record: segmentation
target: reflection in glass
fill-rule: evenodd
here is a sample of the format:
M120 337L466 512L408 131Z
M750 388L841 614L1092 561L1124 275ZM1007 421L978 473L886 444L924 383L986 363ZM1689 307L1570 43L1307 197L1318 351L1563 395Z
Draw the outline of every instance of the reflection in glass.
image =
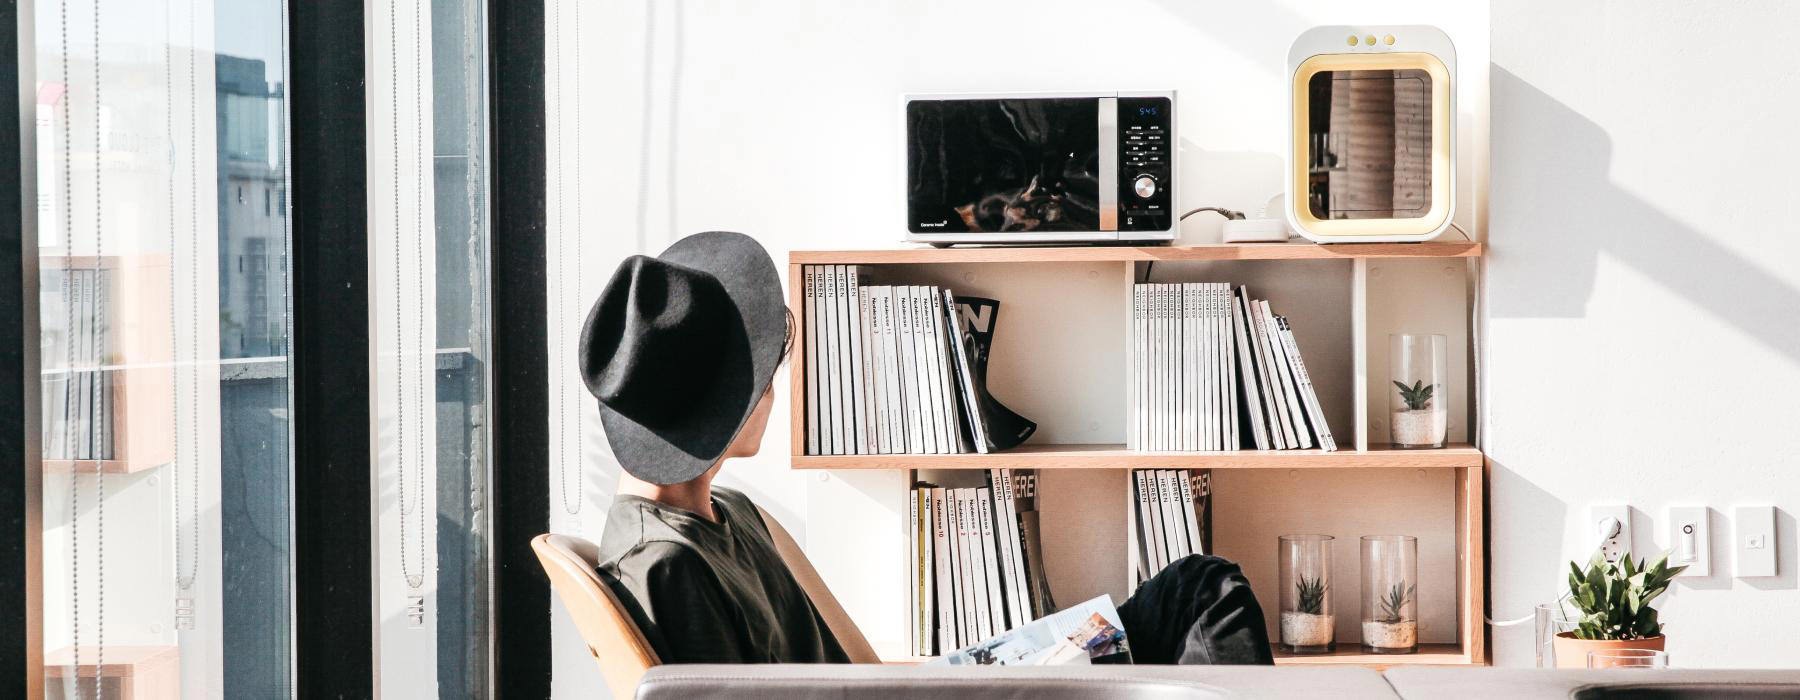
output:
M1309 80L1308 206L1317 219L1398 219L1423 217L1431 207L1432 163L1432 111L1431 76L1422 69L1323 71Z
M291 695L290 486L287 160L283 4L273 0L213 4L180 0L92 0L38 5L36 16L39 244L44 468L43 599L45 682L48 697L119 697L128 686L136 697L281 697Z

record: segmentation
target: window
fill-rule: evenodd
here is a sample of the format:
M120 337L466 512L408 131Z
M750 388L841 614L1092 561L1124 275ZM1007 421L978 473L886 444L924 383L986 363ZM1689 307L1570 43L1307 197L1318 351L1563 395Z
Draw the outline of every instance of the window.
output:
M39 4L36 18L43 398L43 611L46 688L50 697L114 697L129 682L141 697L279 697L291 694L290 475L287 366L288 224L284 216L253 215L243 200L243 188L281 188L287 178L283 4L277 0L247 0L216 5L178 0L66 0Z
M385 697L486 697L489 693L489 616L487 380L487 199L484 5L478 0L376 0L368 4L368 169L372 340L376 351L377 525L376 592L379 693Z
M44 453L43 509L44 675L49 698L117 697L131 683L137 697L290 697L294 694L290 317L286 4L280 0L57 0L36 12ZM369 103L369 225L376 444L374 604L380 694L387 698L490 696L488 508L488 222L485 9L478 0L386 0L368 5L367 77L376 96Z

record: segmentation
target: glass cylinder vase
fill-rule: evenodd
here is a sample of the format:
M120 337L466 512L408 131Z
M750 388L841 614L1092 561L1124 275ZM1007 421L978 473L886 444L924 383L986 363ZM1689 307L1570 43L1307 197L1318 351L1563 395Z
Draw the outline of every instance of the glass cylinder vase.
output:
M1335 648L1335 618L1332 605L1330 567L1334 538L1327 535L1304 534L1280 536L1278 550L1280 565L1279 581L1281 586L1280 643L1286 651L1297 654L1319 654L1332 652Z
M1380 654L1411 654L1417 650L1417 541L1415 537L1400 535L1372 535L1361 538L1361 571L1362 603L1361 614L1362 648L1364 652Z
M1409 449L1440 448L1444 446L1447 432L1449 399L1448 388L1447 337L1440 334L1390 334L1390 433L1393 447Z

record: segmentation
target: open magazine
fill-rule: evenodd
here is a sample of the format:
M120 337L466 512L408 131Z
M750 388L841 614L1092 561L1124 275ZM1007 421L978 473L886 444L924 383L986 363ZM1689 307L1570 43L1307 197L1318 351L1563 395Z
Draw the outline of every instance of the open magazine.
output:
M1108 595L1102 595L1079 605L1033 621L973 645L930 661L925 665L989 665L1034 666L1078 664L1129 664L1131 659L1120 616Z

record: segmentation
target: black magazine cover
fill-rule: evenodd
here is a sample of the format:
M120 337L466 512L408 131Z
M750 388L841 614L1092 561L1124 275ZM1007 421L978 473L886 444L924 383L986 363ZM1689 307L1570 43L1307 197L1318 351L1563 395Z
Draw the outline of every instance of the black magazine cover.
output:
M997 300L955 295L957 339L971 359L971 371L978 409L972 419L980 421L984 429L977 431L986 442L987 449L980 452L993 452L1009 449L1023 443L1036 431L1037 424L1011 410L993 398L986 388L986 375L1000 304Z

